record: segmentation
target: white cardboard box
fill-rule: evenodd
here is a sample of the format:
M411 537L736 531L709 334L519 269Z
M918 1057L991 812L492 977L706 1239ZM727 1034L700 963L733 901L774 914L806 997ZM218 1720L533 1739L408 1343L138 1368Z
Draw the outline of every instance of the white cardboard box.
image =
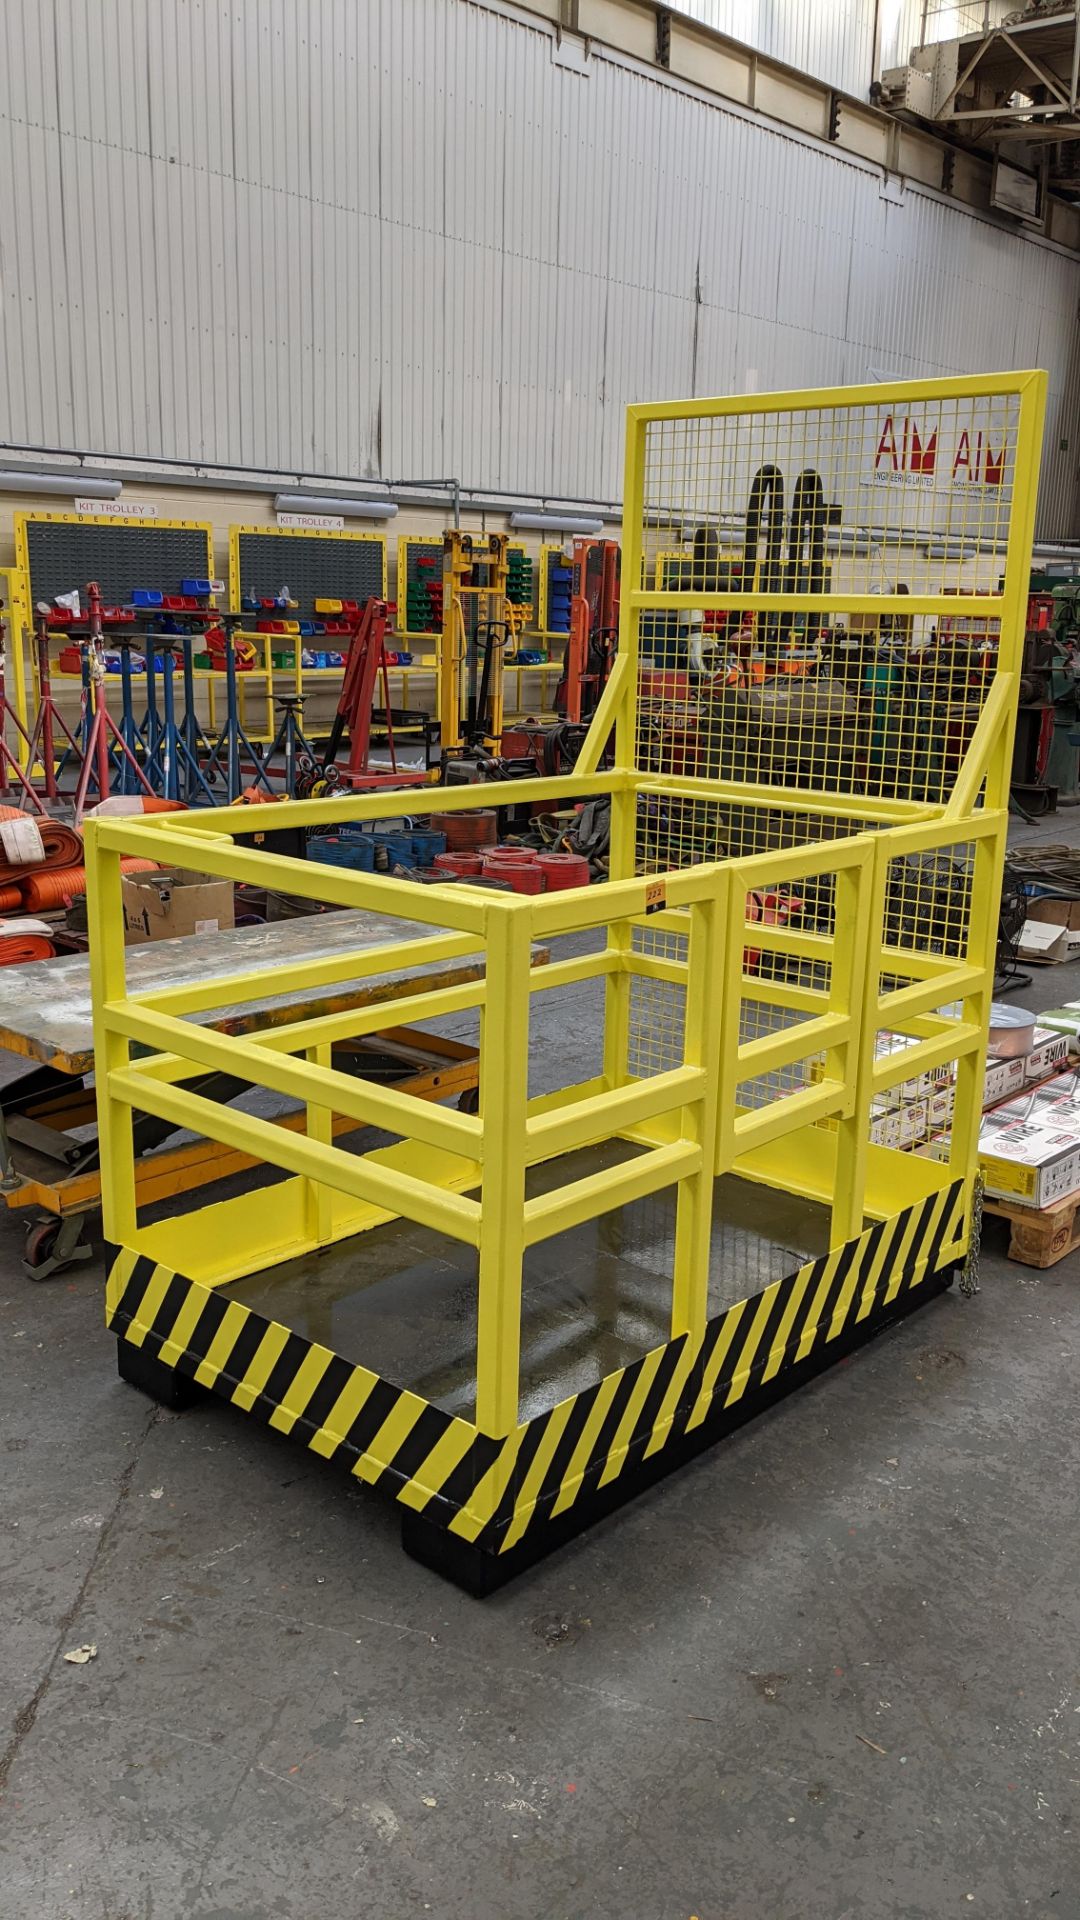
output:
M991 1057L987 1059L984 1085L983 1108L988 1108L1018 1092L1025 1084L1025 1062L1023 1057L1000 1059Z
M1028 1085L1043 1079L1067 1065L1069 1057L1068 1037L1037 1025L1032 1036L1034 1045L1025 1058L1025 1080Z
M1073 956L1078 947L1069 943L1080 941L1080 935L1071 932L1067 927L1051 922L1028 919L1023 924L1018 944L1018 954L1021 959L1039 963L1059 963Z
M1080 1189L1080 1071L1072 1069L1059 1074L997 1106L984 1116L978 1151L987 1193L1037 1210Z
M870 1123L870 1143L880 1146L895 1148L900 1147L900 1111L893 1111L879 1116Z

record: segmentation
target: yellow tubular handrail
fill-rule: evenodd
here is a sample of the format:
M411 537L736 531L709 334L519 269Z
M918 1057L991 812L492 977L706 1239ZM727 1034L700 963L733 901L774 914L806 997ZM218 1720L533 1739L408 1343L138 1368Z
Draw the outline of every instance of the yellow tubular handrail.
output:
M999 671L995 677L969 744L951 796L945 808L945 820L954 822L965 818L974 811L994 747L1003 729L1008 725L1016 697L1018 684L1017 676L1013 672Z

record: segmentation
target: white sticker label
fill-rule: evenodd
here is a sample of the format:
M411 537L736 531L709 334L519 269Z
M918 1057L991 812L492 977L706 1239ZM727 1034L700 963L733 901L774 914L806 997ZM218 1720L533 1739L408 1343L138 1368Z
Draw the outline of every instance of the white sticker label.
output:
M120 519L152 519L158 516L158 506L153 503L76 497L74 501L74 511L79 514L90 514Z
M343 530L345 525L344 516L280 512L276 514L277 527L297 530L336 531Z
M217 918L196 920L194 930L196 934L213 932L219 930L220 924Z

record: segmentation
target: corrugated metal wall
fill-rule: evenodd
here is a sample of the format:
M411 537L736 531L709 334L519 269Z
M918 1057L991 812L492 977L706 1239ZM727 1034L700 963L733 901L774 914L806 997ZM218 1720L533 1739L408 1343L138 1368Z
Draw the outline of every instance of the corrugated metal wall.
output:
M699 23L738 40L765 54L861 99L866 99L873 74L875 19L875 0L679 0L677 11Z
M584 77L556 63L551 31L456 0L93 0L5 0L0 22L0 238L4 324L0 437L7 442L341 475L458 476L465 484L597 500L619 497L625 403L674 395L1037 364L1050 369L1053 407L1040 531L1061 538L1074 531L1079 270L1071 260L912 190L886 200L876 171L688 93L596 51Z

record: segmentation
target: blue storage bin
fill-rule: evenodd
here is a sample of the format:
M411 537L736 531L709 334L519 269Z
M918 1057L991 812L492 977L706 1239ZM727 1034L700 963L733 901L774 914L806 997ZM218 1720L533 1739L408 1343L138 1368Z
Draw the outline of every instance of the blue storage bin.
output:
M189 578L181 580L180 589L182 594L195 597L206 597L212 592L212 581L208 578Z
M147 608L160 608L163 598L162 591L140 588L136 588L132 590L131 601L132 606Z

